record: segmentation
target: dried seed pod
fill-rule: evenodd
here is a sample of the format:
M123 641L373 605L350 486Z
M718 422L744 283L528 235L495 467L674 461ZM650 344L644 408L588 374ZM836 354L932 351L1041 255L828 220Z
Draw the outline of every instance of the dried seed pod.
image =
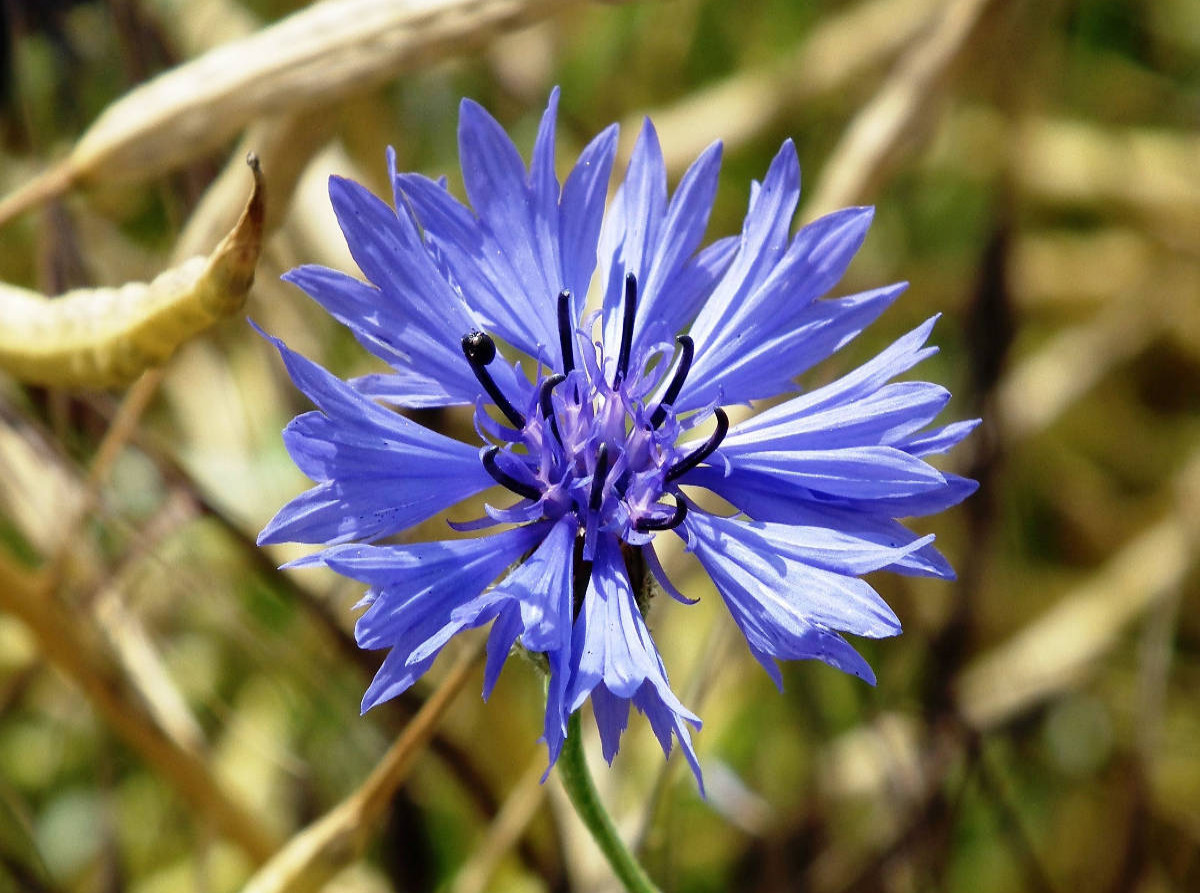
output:
M585 0L422 0L403 4L390 0L331 0L308 7L242 39L224 44L139 86L109 106L80 138L68 157L0 200L0 224L49 198L85 182L141 181L174 168L221 145L246 125L267 115L311 110L380 85L402 73L475 48L497 32L546 17Z
M131 382L148 368L163 363L179 346L217 321L240 311L250 287L261 248L265 201L263 180L256 156L246 158L254 174L254 190L237 224L208 257L196 257L159 275L149 283L131 283L115 288L76 289L56 298L0 283L0 368L24 382L61 387L91 388L120 386Z

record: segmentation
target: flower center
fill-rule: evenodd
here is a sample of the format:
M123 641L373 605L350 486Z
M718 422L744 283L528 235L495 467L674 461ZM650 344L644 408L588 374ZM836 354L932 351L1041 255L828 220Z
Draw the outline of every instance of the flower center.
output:
M707 441L688 452L676 446L678 437L697 417L681 424L672 407L686 380L695 352L690 336L678 336L675 361L647 368L666 346L633 357L633 335L639 286L633 273L626 275L620 342L614 364L599 344L587 343L588 350L577 351L577 333L571 322L571 292L564 290L557 299L562 371L540 378L524 413L506 396L487 368L497 357L496 345L488 334L476 330L462 337L462 350L480 384L512 428L501 425L481 411L476 413L480 432L496 441L480 454L485 469L494 480L526 501L509 509L488 511L497 520L525 521L574 514L584 535L583 559L591 560L597 533L607 531L636 546L649 542L656 531L673 529L684 520L689 506L676 481L714 452L728 432L728 417L722 409L715 408L716 429ZM661 389L661 395L653 407L646 407L646 398ZM674 370L665 388L660 388L672 366Z

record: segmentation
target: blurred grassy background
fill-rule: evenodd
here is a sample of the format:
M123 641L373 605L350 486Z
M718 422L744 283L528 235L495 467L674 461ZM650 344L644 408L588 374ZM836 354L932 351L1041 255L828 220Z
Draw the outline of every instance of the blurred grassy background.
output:
M208 252L249 189L240 158L249 147L262 153L275 220L247 312L268 330L344 375L374 368L350 336L277 276L298 262L350 265L323 192L329 172L350 174L388 195L383 147L395 145L401 167L456 179L457 100L470 95L494 111L527 155L550 85L562 84L560 159L616 119L627 152L642 114L654 115L674 178L708 140L726 139L726 160L711 235L737 231L753 179L787 136L796 139L805 175L804 219L844 203L876 203L876 224L841 291L907 278L913 287L879 323L809 380L828 380L937 311L940 353L917 372L955 391L949 417L983 414L985 426L948 461L983 484L966 506L915 526L934 532L961 575L955 584L879 576L875 582L906 624L901 639L862 644L881 680L874 690L815 663L787 665L782 696L750 659L706 581L677 549L668 562L701 605L656 604L651 618L676 690L706 721L697 742L711 796L705 802L636 718L612 770L597 770L603 792L666 891L1184 891L1200 889L1200 636L1195 558L1200 492L1200 8L1193 0L821 0L673 0L619 5L514 3L537 21L487 42L458 39L313 110L300 92L194 152L183 138L166 173L106 175L0 227L0 280L46 292L149 279L181 254ZM0 562L12 613L0 613L0 888L55 893L219 893L241 889L267 854L356 789L444 672L448 657L412 695L359 719L357 704L379 656L357 652L349 635L358 588L321 571L275 573L273 566L298 552L256 550L254 532L306 482L284 454L278 431L303 405L265 343L235 319L185 347L154 383L125 394L47 391L0 377ZM342 891L608 890L607 873L544 769L537 675L515 660L485 707L474 676L371 836L370 850L329 885ZM12 192L66 153L100 112L145 79L303 8L296 0L3 0L0 196ZM450 411L421 419L469 438L468 419ZM417 538L445 536L442 519L415 532ZM211 185L227 167L232 199Z

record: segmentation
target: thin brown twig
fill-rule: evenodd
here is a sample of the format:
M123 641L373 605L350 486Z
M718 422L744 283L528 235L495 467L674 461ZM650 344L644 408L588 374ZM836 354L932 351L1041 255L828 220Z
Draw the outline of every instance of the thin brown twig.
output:
M535 819L542 807L547 793L542 779L546 771L546 758L540 753L530 763L528 767L513 787L503 805L488 828L487 834L458 872L448 886L449 893L484 893L501 860L519 841L530 823Z
M902 58L895 73L887 79L872 100L857 114L835 149L806 206L807 213L817 216L845 206L862 202L884 169L894 157L896 148L919 123L922 115L936 97L950 70L958 60L987 13L999 0L953 0L945 9L927 35Z
M818 23L795 49L781 58L738 73L715 84L694 90L673 104L650 112L661 140L666 168L673 174L681 173L718 134L728 153L744 148L773 124L804 104L847 88L856 78L883 64L911 40L927 22L936 4L929 0L867 0ZM623 125L625 132L638 132L641 116L628 119Z
M297 834L245 884L242 893L314 893L339 871L361 855L379 819L397 791L407 778L418 756L432 738L438 724L458 693L473 675L476 662L483 649L483 639L475 639L461 654L451 671L365 781L358 789L322 817Z
M127 691L107 657L79 627L74 617L54 599L42 576L13 564L6 556L0 555L0 608L18 618L31 632L43 656L79 687L110 728L131 747L222 833L257 863L265 861L276 848L276 842L260 821L228 796L201 757L170 739Z
M57 590L76 540L79 527L97 506L100 492L107 480L118 457L135 432L144 412L157 392L165 373L161 366L146 371L128 390L101 441L89 467L80 498L74 507L73 515L64 522L59 547L46 573L50 589Z

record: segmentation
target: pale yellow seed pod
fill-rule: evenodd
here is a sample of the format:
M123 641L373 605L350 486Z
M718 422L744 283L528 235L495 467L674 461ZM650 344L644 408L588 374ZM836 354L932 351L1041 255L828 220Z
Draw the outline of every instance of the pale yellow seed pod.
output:
M246 158L254 176L254 189L239 220L210 256L193 258L160 274L151 283L131 283L115 288L76 289L56 298L0 283L0 368L23 382L59 387L98 388L127 385L148 368L163 364L179 346L216 322L241 311L252 282L262 243L265 202L263 179L256 156Z

